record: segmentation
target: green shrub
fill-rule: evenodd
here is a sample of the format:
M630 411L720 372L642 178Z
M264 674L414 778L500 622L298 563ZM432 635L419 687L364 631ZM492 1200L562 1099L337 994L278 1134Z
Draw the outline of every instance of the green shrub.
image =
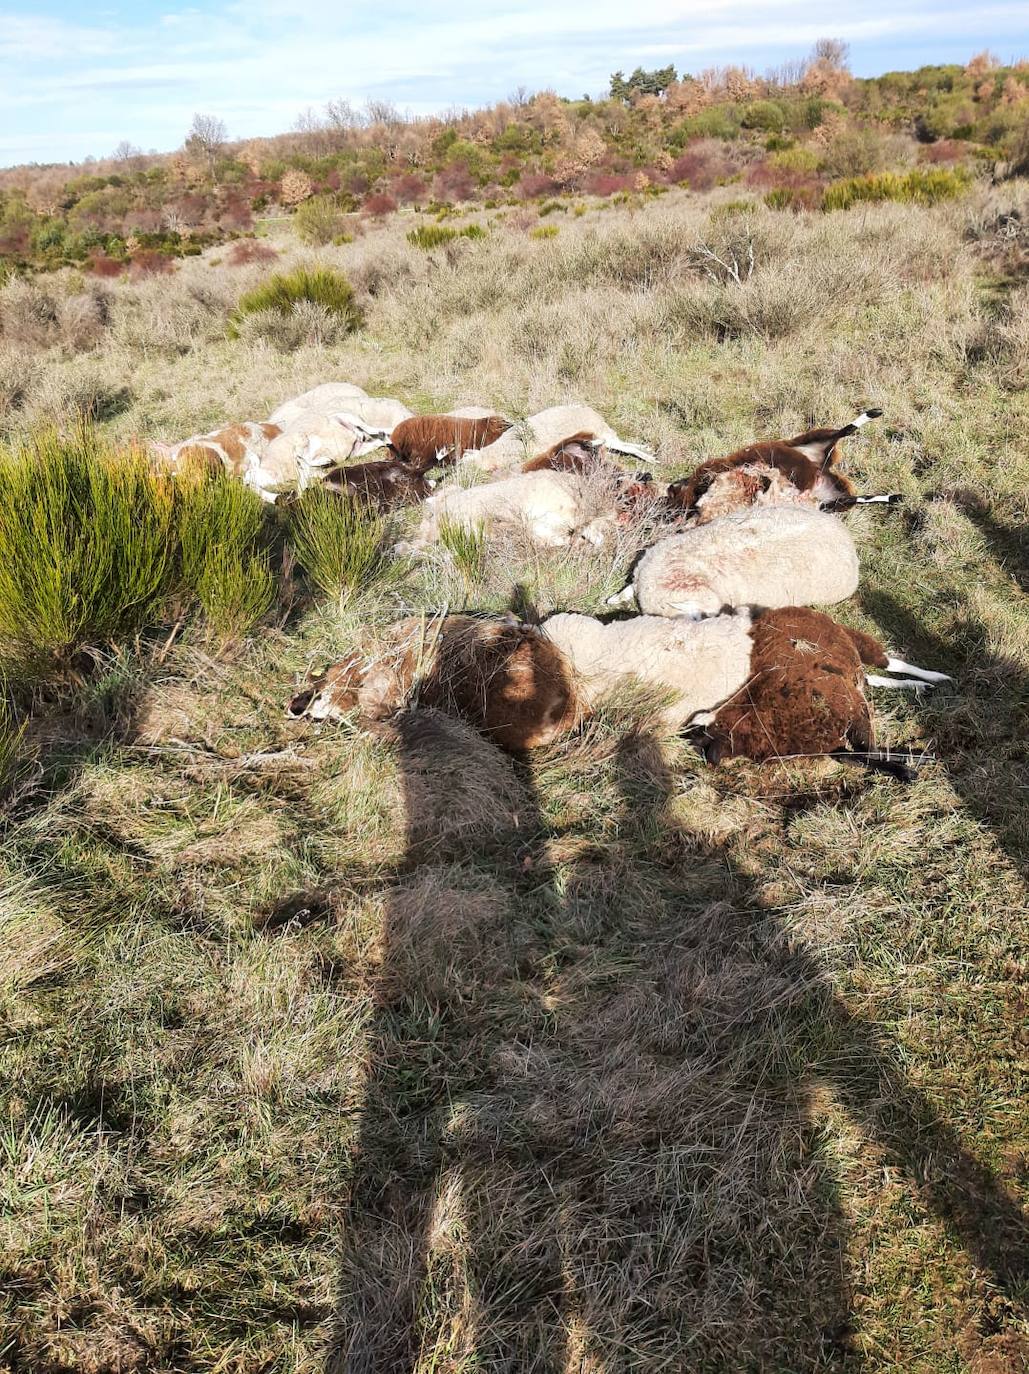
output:
M0 798L4 795L19 771L21 741L25 728L24 722L20 727L16 725L13 711L7 696L6 685L0 676Z
M259 496L241 483L223 477L179 480L176 487L176 519L179 548L179 591L186 605L197 603L213 633L224 639L236 639L251 629L271 608L276 587L269 568L266 544L266 509Z
M781 133L786 123L786 112L782 105L777 102L769 100L758 100L749 103L744 109L741 122L744 128L777 133Z
M159 616L175 574L175 493L171 477L155 472L142 451L117 452L87 429L65 439L54 433L40 434L17 450L0 455L0 654L22 667L46 671L61 667L84 644L103 644L136 631Z
M485 529L482 525L470 526L443 518L439 523L439 542L448 550L458 571L468 588L481 581L485 574L489 545Z
M474 223L459 229L437 224L429 225L421 225L408 232L407 239L414 246L427 250L441 246L457 238L480 239L486 237L486 231L480 224Z
M293 219L293 226L299 238L304 242L322 246L346 237L344 231L352 197L344 199L337 195L317 195L300 204L296 210Z
M229 331L231 337L238 337L240 323L246 316L270 310L286 318L301 304L310 303L320 307L336 319L344 333L348 333L358 328L362 322L351 285L343 273L327 268L300 268L287 273L276 274L241 296L230 322Z
M967 191L971 183L970 174L963 168L917 168L907 173L901 174L891 172L839 181L829 186L823 196L822 208L827 211L846 209L860 202L878 202L887 200L931 205L943 200L953 198Z
M391 560L387 543L390 525L362 502L316 486L304 492L291 510L289 518L289 537L300 563L316 586L342 604L353 594L384 580L396 573L398 565Z
M548 225L544 226L538 226L531 231L530 236L535 239L551 239L556 237L559 232L559 226L555 225Z

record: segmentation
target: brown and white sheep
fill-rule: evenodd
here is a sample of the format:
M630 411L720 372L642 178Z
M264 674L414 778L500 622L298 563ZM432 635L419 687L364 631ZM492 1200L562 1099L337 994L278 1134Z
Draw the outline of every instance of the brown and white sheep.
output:
M547 744L590 716L607 694L633 682L656 691L664 701L659 713L666 729L701 728L710 762L735 753L758 760L853 750L872 762L873 729L863 683L922 687L948 679L891 659L876 639L835 624L827 615L804 608L787 608L755 614L743 613L694 623L643 616L607 624L585 615L558 614L535 628L508 618L497 622L453 615L430 622L410 619L390 628L385 644L370 646L326 671L293 697L286 710L293 716L340 720L354 710L364 722L381 721L414 701L459 715L489 733L504 748L520 751ZM911 674L898 682L865 673L866 665Z
M177 475L190 471L215 474L222 471L231 476L245 478L248 471L262 459L272 442L282 432L274 423L247 421L191 437L174 444L151 442L151 448L155 455Z
M668 485L668 502L674 509L693 515L698 523L708 521L730 511L752 506L794 503L839 511L858 504L897 504L900 495L858 496L846 475L837 466L839 442L882 413L878 410L867 410L841 429L819 428L782 441L760 442L700 465L691 475Z
M467 461L474 461L477 466L488 472L519 470L524 463L538 457L563 442L570 436L586 434L612 451L626 454L649 463L654 456L638 446L620 439L599 413L587 406L570 404L549 408L530 417L511 428L493 443L475 452L466 455Z

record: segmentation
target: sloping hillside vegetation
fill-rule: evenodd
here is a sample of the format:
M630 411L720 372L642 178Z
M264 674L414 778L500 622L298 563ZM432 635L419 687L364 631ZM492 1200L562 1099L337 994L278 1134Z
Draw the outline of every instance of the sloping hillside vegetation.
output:
M567 99L550 92L516 98L476 112L413 120L380 103L358 112L341 100L301 117L293 134L232 144L219 119L199 115L180 153L149 156L123 142L115 157L76 166L31 166L0 171L0 273L78 264L100 279L165 271L168 261L291 215L304 239L320 245L360 233L365 223L402 211L439 216L466 205L529 207L542 213L566 212L585 197L607 199L658 195L674 185L700 191L728 183L764 197L776 208L835 208L843 196L916 200L960 193L971 176L1017 174L1029 157L1029 66L1004 67L986 53L957 65L859 79L848 74L843 47L827 41L808 59L763 77L738 67L678 76L673 68L613 75L609 99Z

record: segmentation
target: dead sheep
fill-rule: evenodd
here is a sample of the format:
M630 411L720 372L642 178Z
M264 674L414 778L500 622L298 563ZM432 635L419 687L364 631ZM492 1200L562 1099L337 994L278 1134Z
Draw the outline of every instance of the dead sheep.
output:
M410 417L394 427L389 437L389 447L398 459L423 472L434 466L453 462L464 455L492 444L511 427L511 422L502 416L470 417L451 415L432 414Z
M426 501L421 523L404 551L422 551L439 540L441 524L447 523L469 529L489 529L496 525L522 526L534 542L550 547L565 547L577 536L594 543L601 543L615 515L613 494L602 484L575 473L542 471L513 476L472 487L446 486Z
M388 459L341 467L330 472L321 483L324 488L342 495L350 496L382 512L426 500L432 493L436 484L422 473L399 461Z
M549 617L541 626L460 616L407 620L391 627L382 643L366 646L307 683L288 703L289 716L338 721L353 713L365 724L380 722L417 702L464 718L513 752L547 745L592 715L605 697L632 684L650 689L662 700L657 713L666 730L700 729L710 763L734 754L757 760L851 750L874 764L874 734L864 684L923 689L949 678L896 660L872 637L838 625L822 612L792 607L754 614L743 612L696 622L645 616L606 624L590 616L563 613ZM909 675L896 680L865 672L868 666Z
M277 425L267 422L246 421L185 439L174 445L152 441L151 450L161 462L167 464L176 476L190 471L216 474L221 472L243 479L252 466L261 460L281 431Z
M466 461L472 461L483 470L490 472L518 470L525 464L561 444L570 436L587 435L600 442L609 449L647 462L652 461L652 455L638 446L621 440L600 414L586 405L568 404L549 408L532 416L510 429L493 443L475 452L466 455Z
M628 585L607 603L616 606L636 604L646 614L698 618L717 614L726 608L747 607L773 608L835 602L851 596L857 588L859 571L856 549L849 533L838 517L805 507L775 506L748 509L728 514L713 522L670 535L645 550L637 562Z
M882 411L870 408L841 429L817 428L787 440L755 443L726 456L703 463L689 476L668 485L668 504L702 522L751 505L795 503L823 509L842 510L861 504L895 505L901 499L899 495L857 496L849 479L837 466L839 441L858 432L867 422L880 416Z

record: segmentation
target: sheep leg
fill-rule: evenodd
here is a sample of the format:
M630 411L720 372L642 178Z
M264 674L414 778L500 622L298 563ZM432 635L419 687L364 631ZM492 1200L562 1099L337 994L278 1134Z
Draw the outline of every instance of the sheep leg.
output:
M927 683L934 684L953 681L952 677L944 673L923 669L896 658L888 657L886 671L894 673L906 673L915 678L921 679Z
M534 540L551 547L566 547L570 542L570 534L568 521L557 515L550 514L538 517L531 523L531 533Z
M634 457L642 461L650 463L654 461L655 455L640 446L616 438L605 442L604 446L612 451Z
M928 689L929 685L925 680L915 679L890 678L875 674L865 674L866 683L874 687L894 689L910 689L920 693Z
M606 599L605 605L615 607L635 604L636 596L634 584L630 581L621 591Z

